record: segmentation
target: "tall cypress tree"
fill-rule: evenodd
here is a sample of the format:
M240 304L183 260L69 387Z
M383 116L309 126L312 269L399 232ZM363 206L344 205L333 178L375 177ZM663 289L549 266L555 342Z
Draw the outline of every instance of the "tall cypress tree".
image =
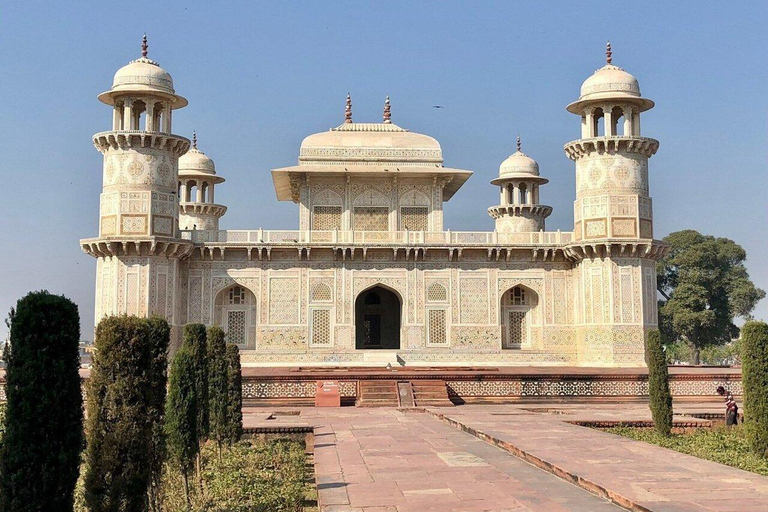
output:
M661 336L658 330L649 331L647 345L647 353L649 376L649 391L650 407L655 427L661 434L668 436L671 432L673 416L672 399L669 386L667 365L661 342Z
M208 398L209 402L209 432L210 438L216 441L220 458L221 456L221 448L227 437L228 384L227 360L225 334L220 327L214 326L207 331L208 378L209 390Z
M150 340L150 366L147 370L149 378L147 400L149 419L152 425L152 434L149 457L150 473L151 471L149 494L150 509L154 511L159 510L159 490L162 478L163 465L166 455L164 427L167 379L168 353L171 329L167 321L159 317L153 317L148 320L148 325Z
M184 326L183 341L183 346L189 347L192 353L194 360L196 372L196 389L197 411L197 435L200 442L203 442L208 437L209 421L208 416L209 412L208 399L208 364L206 334L206 328L204 324L188 324Z
M197 435L197 424L198 418L196 390L197 371L194 353L189 345L183 345L173 358L170 369L168 394L166 399L165 430L169 460L179 469L182 475L185 495L189 508L189 476L193 469L199 449L199 443Z
M742 330L742 364L744 403L744 420L746 437L753 451L763 457L768 457L768 325L764 322L750 321L745 324Z
M239 441L242 435L243 431L242 400L242 381L240 355L237 345L229 343L226 348L228 392L227 419L226 438L229 445Z
M142 512L148 509L148 492L153 473L158 466L159 451L157 432L162 413L157 410L164 390L160 385L164 380L165 373L162 358L167 350L169 330L159 321L123 316L105 318L99 323L96 333L96 349L88 389L87 449L86 456L88 467L85 477L85 499L90 512Z
M7 512L44 510L59 511L72 510L74 489L77 478L83 441L82 420L83 422L79 350L80 331L78 307L67 298L42 291L30 293L18 301L9 318L10 336L6 373L7 406L4 437L0 451L0 510Z

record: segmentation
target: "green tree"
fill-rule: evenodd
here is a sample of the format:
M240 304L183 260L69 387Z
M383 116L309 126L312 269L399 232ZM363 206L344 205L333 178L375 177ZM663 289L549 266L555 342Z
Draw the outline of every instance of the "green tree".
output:
M670 245L670 251L657 265L657 277L658 289L663 298L659 306L659 324L665 343L670 344L683 339L691 349L692 362L699 365L701 349L709 345L723 345L738 336L738 329L733 322L736 317L749 318L756 304L765 296L765 292L755 286L750 279L745 265L746 253L743 248L731 240L701 234L694 230L685 230L670 234L663 240Z
M744 412L746 436L754 452L763 457L768 457L768 323L751 321L745 324L742 330L742 374L744 393Z
M196 394L197 388L197 369L195 357L191 347L184 344L177 352L172 361L170 370L168 395L166 400L165 425L165 430L169 460L179 469L182 475L184 491L188 508L190 503L189 496L189 476L194 466L199 450L199 442L197 434L198 411L197 410L198 402Z
M78 307L67 298L41 291L30 293L18 301L9 318L10 336L6 372L7 407L3 440L0 452L0 509L6 512L51 510L56 511L72 510L74 493L83 442L82 424L83 420L79 352L80 331Z
M237 345L229 343L226 348L228 392L227 421L226 438L229 445L239 441L242 435L243 431L242 400L242 381L240 355Z
M672 398L669 386L668 370L659 330L653 330L648 333L647 348L647 353L649 376L649 403L655 427L661 434L668 436L671 431L673 417Z
M188 324L184 326L183 341L183 346L189 347L193 356L195 364L196 374L195 384L196 388L197 412L198 417L197 422L197 434L198 438L201 443L207 439L209 426L208 385L208 363L206 333L206 328L204 324Z
M159 495L162 478L163 466L166 456L164 426L167 379L168 353L171 329L167 321L159 317L153 317L148 320L148 325L150 340L150 366L147 370L150 381L148 388L147 400L149 420L152 426L152 433L149 457L150 471L149 503L151 511L160 511Z
M221 458L221 448L227 437L228 384L227 357L226 350L225 333L217 325L209 328L207 333L208 377L209 391L208 395L209 403L209 432L210 438L216 441L220 460Z
M90 512L140 512L149 508L148 490L162 452L157 435L158 422L162 421L162 412L158 412L157 406L164 391L165 367L162 359L167 351L169 330L160 320L122 316L103 318L96 330L95 353L88 386L87 421L88 446L86 451L85 500Z

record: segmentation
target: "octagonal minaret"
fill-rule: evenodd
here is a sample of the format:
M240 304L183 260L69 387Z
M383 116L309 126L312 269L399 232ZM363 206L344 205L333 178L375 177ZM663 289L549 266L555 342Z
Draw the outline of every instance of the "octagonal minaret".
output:
M160 315L175 323L177 303L174 298L180 258L192 250L192 242L180 240L178 226L179 206L177 194L178 160L189 148L189 139L172 134L172 111L187 106L187 100L176 93L171 75L148 56L146 34L143 39L141 57L120 68L114 76L112 87L97 98L112 108L111 130L95 134L92 139L95 146L103 155L103 187L100 199L99 237L80 241L83 250L97 258L96 324L106 314L125 314L141 316Z
M517 136L517 151L511 155L500 165L498 177L490 182L500 187L500 204L489 208L488 212L491 217L495 219L496 231L506 233L529 232L536 232L545 230L545 219L552 213L552 207L540 204L540 186L549 182L547 179L540 176L538 162L522 152L520 137Z
M666 252L666 244L653 240L653 219L648 177L648 159L659 149L657 140L640 136L640 115L654 106L652 101L641 96L637 78L612 63L612 54L609 42L606 53L606 65L599 69L582 84L579 99L567 106L567 110L581 117L581 138L564 145L567 156L576 162L576 200L574 204L574 235L565 253L575 262L573 273L579 281L575 311L577 322L584 326L577 334L579 364L594 366L645 366L645 340L647 331L658 328L655 261Z
M197 148L197 137L195 132L193 136L192 148L179 159L179 227L183 230L219 230L219 220L227 210L226 206L215 204L214 190L216 185L225 182L224 178L216 174L214 161Z
M641 96L637 78L613 64L611 48L608 42L606 54L606 65L598 70L582 84L579 99L567 106L567 110L581 117L581 138L564 145L568 157L575 161L577 194L574 209L574 236L576 240L619 239L653 239L652 207L648 181L648 159L657 151L659 144L657 140L640 136L640 114L654 107L654 102Z

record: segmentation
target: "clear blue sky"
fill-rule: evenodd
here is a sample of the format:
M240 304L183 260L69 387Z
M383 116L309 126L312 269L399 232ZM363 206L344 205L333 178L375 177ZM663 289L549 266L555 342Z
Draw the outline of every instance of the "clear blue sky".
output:
M555 207L547 229L571 230L575 191L573 163L564 156L562 144L579 137L579 120L564 108L577 97L581 82L604 63L604 43L611 39L615 62L639 78L643 94L656 101L657 107L643 116L643 133L662 142L650 165L657 238L686 227L733 239L747 248L749 272L758 285L768 290L768 217L766 151L768 128L768 6L763 2L643 2L631 6L615 2L406 2L288 2L134 1L122 3L30 1L5 3L0 12L0 89L4 104L0 118L0 174L4 191L0 200L0 314L4 315L20 296L36 288L67 295L80 305L84 339L92 339L95 260L80 251L78 239L96 236L102 160L91 144L91 134L110 128L111 110L96 100L97 94L109 88L114 71L139 55L142 32L149 34L150 56L173 74L177 91L191 102L174 116L174 132L188 136L197 129L201 149L211 156L227 182L217 189L216 201L230 206L221 228L296 228L297 206L276 201L269 169L295 164L302 137L342 123L345 93L352 92L356 121L379 121L385 94L391 95L393 121L402 126L438 138L448 166L475 170L474 176L446 206L446 225L455 230L491 230L494 224L485 211L499 196L488 183L513 148L514 133L521 132L524 151L536 158L550 183L541 192L542 201ZM758 318L768 319L768 299L755 311Z

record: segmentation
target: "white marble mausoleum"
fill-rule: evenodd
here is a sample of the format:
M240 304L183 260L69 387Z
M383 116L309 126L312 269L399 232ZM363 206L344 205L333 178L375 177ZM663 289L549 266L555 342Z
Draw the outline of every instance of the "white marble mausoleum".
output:
M652 201L649 192L648 159L656 153L659 142L641 135L640 117L655 104L641 95L637 79L612 63L609 45L606 64L583 81L578 99L566 107L580 126L579 138L564 145L565 155L574 161L576 177L573 232L547 231L546 174L521 148L503 160L491 185L499 189L498 203L487 209L495 224L493 232L461 232L444 225L443 210L473 172L445 166L439 141L393 123L387 97L382 122L354 122L349 95L342 124L303 139L296 165L271 170L278 201L293 201L299 209L299 225L293 230L219 230L219 221L228 207L216 203L214 191L225 182L211 159L186 138L172 133L172 116L188 102L177 93L170 74L147 56L146 39L141 56L116 72L112 87L98 98L113 109L111 130L94 134L93 142L104 158L98 237L80 241L83 250L97 259L95 320L114 314L167 317L177 335L185 323L219 324L242 349L243 365L380 366L388 363L415 366L487 365L644 366L644 335L657 326L655 263L667 247L653 237Z

